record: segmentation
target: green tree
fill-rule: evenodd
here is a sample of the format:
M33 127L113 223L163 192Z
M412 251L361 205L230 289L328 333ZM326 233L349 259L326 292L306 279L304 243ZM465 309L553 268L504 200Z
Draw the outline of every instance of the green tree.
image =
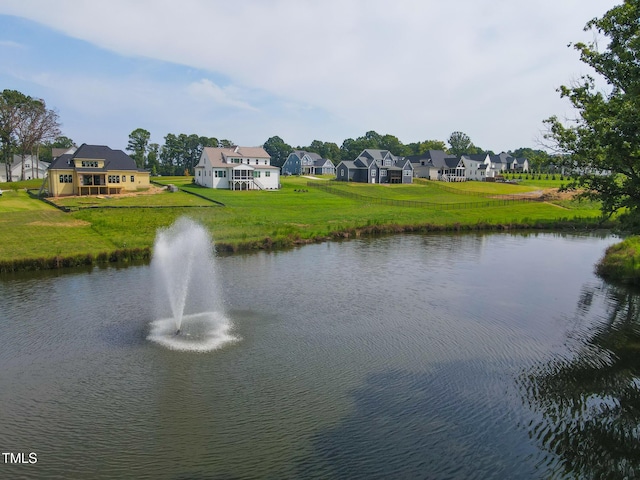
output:
M378 144L378 148L390 151L393 155L402 156L407 156L411 154L411 149L407 146L402 143L397 137L389 134L385 134L379 139Z
M538 171L547 170L549 166L552 162L552 158L549 153L543 150L528 148L530 147L522 147L509 152L508 153L516 158L527 158L529 162L530 171Z
M52 149L53 148L64 148L69 149L75 146L75 145L74 141L70 138L65 136L57 136L51 144Z
M433 140L426 140L421 142L413 142L406 145L409 152L408 155L420 155L430 150L435 150L448 151L445 141Z
M318 140L313 140L311 144L307 147L301 147L298 149L302 150L317 153L323 158L331 160L335 164L339 163L340 159L340 149L335 143L329 142L325 142Z
M468 135L464 133L459 131L454 131L450 136L448 140L450 147L450 153L458 157L464 154L473 154L477 153L477 149L475 148Z
M135 161L138 168L143 168L146 162L146 158L150 136L150 132L142 128L138 128L130 133L127 148L128 151L132 152L132 157Z
M160 147L158 143L150 143L148 147L147 164L148 167L152 176L157 176L159 172L159 155Z
M293 148L289 145L285 143L283 139L278 136L272 136L264 143L263 147L267 153L271 156L271 165L278 167L282 166L286 160L289 154L293 152Z
M624 3L609 10L600 18L595 18L586 24L585 31L591 31L605 37L607 41L595 40L589 43L576 43L572 46L579 52L581 61L594 69L608 84L606 91L597 87L595 79L589 75L582 76L573 86L561 86L559 90L561 97L568 99L577 112L577 118L568 124L562 123L555 115L544 121L549 129L544 136L560 155L570 158L571 163L579 174L567 187L583 189L580 196L601 201L602 216L609 217L623 208L628 213L627 219L637 218L640 202L640 2L636 0L625 0Z
M73 140L68 137L64 136L58 136L52 141L44 141L39 145L38 150L38 160L46 162L50 162L53 160L52 151L54 148L58 148L69 149L75 146Z

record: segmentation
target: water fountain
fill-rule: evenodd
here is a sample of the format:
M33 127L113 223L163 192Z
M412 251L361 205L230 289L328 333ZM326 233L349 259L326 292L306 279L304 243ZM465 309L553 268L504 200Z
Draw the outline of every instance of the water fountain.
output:
M151 268L155 284L155 292L156 320L151 323L148 339L172 349L204 352L213 350L238 339L230 333L231 324L224 312L219 288L216 277L215 260L212 254L212 242L208 233L201 225L187 218L180 218L171 227L160 230L157 234L154 246Z

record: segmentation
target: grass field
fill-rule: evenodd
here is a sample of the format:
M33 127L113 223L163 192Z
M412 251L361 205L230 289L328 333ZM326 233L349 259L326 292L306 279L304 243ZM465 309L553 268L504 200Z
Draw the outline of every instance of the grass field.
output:
M598 205L562 200L550 202L510 203L486 207L481 202L501 196L525 193L545 188L539 185L511 185L474 182L442 185L435 182L417 183L413 185L373 185L333 182L326 179L319 180L344 192L356 194L357 198L350 198L309 186L309 179L298 177L282 177L282 189L275 191L236 191L207 189L192 184L190 177L159 177L156 181L179 186L183 191L174 193L143 194L127 197L77 197L55 200L61 205L73 210L68 214L44 202L32 198L23 190L13 190L0 185L5 194L0 198L0 263L13 262L35 258L82 254L97 255L124 249L148 249L152 246L158 229L171 225L179 216L189 216L209 229L218 248L229 250L275 247L375 232L470 228L559 226L562 222L595 220L599 215ZM399 200L416 203L409 207L381 203L382 200ZM462 208L447 209L446 205Z

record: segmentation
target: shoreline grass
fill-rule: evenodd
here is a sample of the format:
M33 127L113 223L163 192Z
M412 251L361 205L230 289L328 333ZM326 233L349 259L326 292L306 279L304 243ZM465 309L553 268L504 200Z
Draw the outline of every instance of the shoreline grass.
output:
M67 214L46 203L29 197L25 192L17 189L6 192L0 199L0 272L54 268L105 262L128 262L149 259L158 229L168 227L180 216L187 216L202 224L211 232L217 253L230 253L264 249L288 248L309 243L396 233L531 230L570 230L581 231L602 228L598 205L565 201L520 203L450 210L441 207L446 203L470 203L469 196L439 189L432 184L400 185L368 185L328 182L333 186L367 196L370 200L348 198L308 186L309 179L301 177L284 177L279 191L244 191L214 190L193 185L190 177L162 177L153 180L165 184L171 183L182 188L182 192L107 198L80 197L56 199L56 203L73 209ZM482 186L481 182L469 182L469 188L487 195L509 195L509 187ZM405 207L376 203L375 198L416 202L430 202L431 206ZM533 185L525 188L538 189Z
M611 282L624 285L640 285L640 236L633 236L625 238L622 242L610 246L605 252L604 256L596 265L596 273L603 278Z

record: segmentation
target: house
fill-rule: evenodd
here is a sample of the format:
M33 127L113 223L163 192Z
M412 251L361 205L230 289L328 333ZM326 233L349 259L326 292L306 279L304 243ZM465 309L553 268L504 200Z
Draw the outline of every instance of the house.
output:
M460 157L465 167L465 176L467 180L480 181L484 181L486 177L487 167L490 163L490 159L488 154L465 154Z
M271 165L271 156L261 147L204 147L200 159L194 170L194 179L196 184L210 188L237 190L274 190L280 188L280 168Z
M522 172L524 173L529 172L530 168L529 163L527 158L514 158L512 163L511 166L510 170L516 172Z
M426 178L432 180L441 180L443 175L453 166L454 171L457 164L457 157L453 156L441 150L428 150L422 154L407 157L411 161L414 168L415 176L421 178Z
M322 158L318 153L297 150L289 154L281 169L283 175L322 175L324 174L335 175L335 167L331 160Z
M20 155L13 155L13 161L9 168L10 181L15 181L37 179L46 177L47 169L51 165L47 162L40 161L38 157L34 155L25 155L24 158ZM6 165L3 165L0 169L0 182L6 182L7 181Z
M488 176L493 176L501 174L503 172L529 172L529 164L527 158L522 158L518 159L502 151L499 155L490 155L490 165L488 168Z
M49 196L118 194L128 191L135 191L139 188L150 188L149 171L137 168L134 160L121 150L114 150L106 146L84 144L71 153L66 153L55 158L49 167L47 183Z
M365 149L360 154L354 161L341 161L336 168L336 179L339 181L351 181L363 183L394 183L412 183L413 179L413 167L408 158L395 156L387 150Z
M448 154L441 150L429 150L420 155L408 157L411 161L419 177L433 180L448 181L466 181L464 161L453 155Z

